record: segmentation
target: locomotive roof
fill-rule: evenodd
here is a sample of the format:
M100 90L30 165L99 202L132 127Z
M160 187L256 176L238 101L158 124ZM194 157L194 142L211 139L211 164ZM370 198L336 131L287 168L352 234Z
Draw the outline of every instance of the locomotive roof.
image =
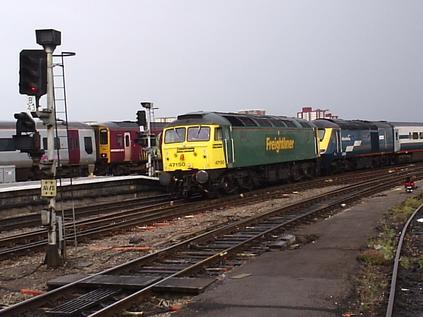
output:
M384 128L391 127L391 125L384 121L376 121L354 120L332 119L318 119L313 121L317 126L321 127L338 128L352 130L364 130L371 129Z
M230 122L219 114L212 112L205 112L199 111L201 112L196 112L188 113L183 115L179 115L176 120L171 123L172 125L183 124L194 124L198 123L211 124L226 125L230 125Z
M317 119L312 121L317 127L322 128L333 128L338 129L341 127L335 123L329 120L325 119Z
M266 115L262 116L258 115L234 113L214 112L204 112L194 112L178 116L176 120L169 125L200 124L216 124L220 125L245 126L274 127L306 128L311 128L315 127L313 123L303 119L284 117L286 116L274 116Z

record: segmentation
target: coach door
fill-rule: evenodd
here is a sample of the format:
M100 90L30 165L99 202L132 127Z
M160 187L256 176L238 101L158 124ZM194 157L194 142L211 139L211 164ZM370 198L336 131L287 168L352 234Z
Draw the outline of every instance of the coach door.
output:
M77 130L68 130L68 146L69 160L69 164L79 164L80 160L79 134Z
M131 139L130 134L129 132L125 132L124 135L124 161L130 161L131 159Z
M234 146L233 141L231 128L228 126L222 126L222 133L223 137L225 154L228 167L232 167L234 162Z
M342 146L341 131L337 129L338 130L333 130L335 131L336 141L336 153L341 153L342 151Z
M399 130L398 129L394 129L394 152L399 152L400 150L399 132Z
M377 132L371 131L370 134L371 145L371 149L373 153L376 153L380 151L379 142L379 133Z

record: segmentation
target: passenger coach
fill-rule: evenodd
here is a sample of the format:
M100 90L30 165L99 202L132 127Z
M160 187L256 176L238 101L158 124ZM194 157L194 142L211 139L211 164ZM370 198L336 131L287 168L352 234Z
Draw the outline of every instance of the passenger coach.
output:
M139 127L135 122L127 121L122 121L120 122L109 122L93 125L97 141L97 157L96 174L101 175L107 174L122 175L137 171L145 170L146 157L137 141L139 137Z

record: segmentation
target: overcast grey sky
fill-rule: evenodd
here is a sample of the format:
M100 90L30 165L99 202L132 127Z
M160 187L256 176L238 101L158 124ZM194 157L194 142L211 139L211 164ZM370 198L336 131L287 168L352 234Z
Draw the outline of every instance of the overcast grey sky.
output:
M262 108L270 114L294 116L302 106L327 108L344 118L350 118L423 121L423 1L417 0L173 0L99 1L95 0L49 1L5 0L2 4L0 23L2 44L0 82L2 101L0 120L13 120L13 113L26 110L26 97L18 94L19 53L21 49L39 47L35 42L35 29L52 28L62 31L62 44L55 52L74 51L78 54L66 60L69 115L71 120L134 120L141 100L152 100L158 108L157 116L172 116L182 113L201 110L235 111L243 109Z

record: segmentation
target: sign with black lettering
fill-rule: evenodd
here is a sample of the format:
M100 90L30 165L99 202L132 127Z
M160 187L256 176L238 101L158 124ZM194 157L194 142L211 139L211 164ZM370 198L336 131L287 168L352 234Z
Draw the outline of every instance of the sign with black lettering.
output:
M41 180L41 196L44 197L55 197L56 195L56 180L54 179L45 179Z

